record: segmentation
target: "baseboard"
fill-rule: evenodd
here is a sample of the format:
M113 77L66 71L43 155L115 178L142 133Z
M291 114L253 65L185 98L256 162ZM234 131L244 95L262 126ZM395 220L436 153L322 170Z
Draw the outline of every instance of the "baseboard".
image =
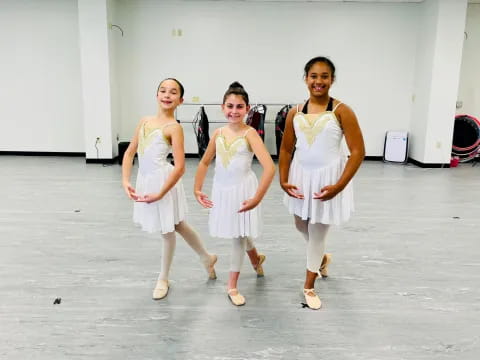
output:
M364 160L369 161L383 161L383 157L381 156L365 156ZM190 154L185 154L186 158L197 158L199 157L198 154L194 154L192 153ZM276 154L270 154L271 158L274 160L278 160L279 158L280 157Z
M50 152L28 151L0 151L0 155L27 156L52 156L75 157L85 157L87 153L81 152ZM407 162L419 167L424 168L449 168L451 164L447 163L423 163L409 157ZM86 163L111 164L118 163L118 156L110 159L86 159ZM369 161L383 161L383 156L365 156L364 160ZM196 153L186 153L185 156L187 158L199 158L199 155ZM273 160L278 160L278 155L272 155L271 156Z
M383 157L381 156L366 156L365 155L364 160L369 161L383 161Z
M407 161L407 162L422 168L449 168L451 164L447 163L443 164L444 163L423 163L413 159L409 157ZM364 160L371 161L383 161L383 156L365 156ZM386 163L392 163L394 162L390 162L386 161ZM397 164L406 164L400 162Z
M448 163L423 163L409 157L408 160L408 162L413 164L419 167L424 168L450 168L450 164Z
M111 164L118 163L118 156L110 159L86 159L86 163L95 164Z
M75 157L85 157L85 152L50 152L28 151L0 151L0 155L4 155L25 156L54 156Z
M51 152L29 151L0 151L0 155L27 156L47 156L70 157L85 157L87 153L83 152ZM115 157L111 159L86 159L86 163L112 164L118 162L118 157Z

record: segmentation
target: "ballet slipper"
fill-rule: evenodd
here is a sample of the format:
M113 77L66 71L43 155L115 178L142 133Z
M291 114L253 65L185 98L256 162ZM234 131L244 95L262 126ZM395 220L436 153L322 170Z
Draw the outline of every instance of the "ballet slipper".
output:
M153 296L151 297L155 300L159 300L167 296L169 289L169 284L168 280L163 280L159 279L157 282L156 286L153 291Z
M253 269L256 271L257 275L257 277L264 277L264 272L262 264L263 264L266 258L267 257L263 254L258 254L258 262L255 268Z
M208 274L208 278L212 280L218 279L217 278L216 273L214 267L217 261L217 257L215 254L211 254L210 256L209 254L210 259L209 263L206 265L206 269Z
M331 262L332 257L330 253L325 253L323 257L322 262L320 269L320 275L323 277L328 277L328 266Z
M311 289L304 289L303 291L306 302L306 303L310 309L317 310L321 308L321 304L322 304L320 299L316 294L314 289L313 288Z
M228 297L232 303L232 304L236 306L240 306L244 305L246 301L244 297L238 292L238 289L234 288L227 290L228 296Z

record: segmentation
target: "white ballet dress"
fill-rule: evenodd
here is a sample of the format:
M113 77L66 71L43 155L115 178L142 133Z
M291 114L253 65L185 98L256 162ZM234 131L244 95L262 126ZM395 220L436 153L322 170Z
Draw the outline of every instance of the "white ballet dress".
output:
M209 227L210 235L214 237L227 238L248 237L257 238L261 232L261 214L260 205L249 211L238 213L244 201L253 198L258 188L257 178L251 168L253 153L246 138L247 132L253 128L249 128L242 136L238 136L228 143L221 130L215 141L216 146L215 173L213 182L211 199L213 203L209 217Z
M136 191L138 195L152 194L160 192L164 183L174 168L166 158L171 151L171 146L165 137L163 131L166 127L177 123L171 122L159 127L149 128L146 121L141 126L139 133L137 150L139 163L139 167L136 182ZM163 234L175 231L175 225L184 220L187 208L186 198L181 180L179 180L171 190L161 199L152 203L138 202L134 202L133 220L137 224L141 226L142 230L149 232L160 232Z
M300 193L304 194L304 199L298 199L285 194L284 202L290 214L294 214L311 223L339 224L348 220L354 209L353 196L353 190L351 182L339 193L332 199L325 201L313 199L314 193L319 193L323 186L336 184L344 171L346 160L346 155L342 145L343 131L335 114L336 109L340 103L331 111L326 111L319 114L305 114L297 109L297 112L293 119L293 124L296 137L296 147L294 157L290 165L288 182L298 187Z

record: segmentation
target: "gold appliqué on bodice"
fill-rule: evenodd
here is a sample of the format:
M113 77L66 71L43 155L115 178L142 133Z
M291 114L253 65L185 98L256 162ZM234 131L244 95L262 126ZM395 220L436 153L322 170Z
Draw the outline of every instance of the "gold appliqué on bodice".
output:
M168 140L165 137L162 130L164 126L160 127L154 127L150 128L146 127L144 122L141 131L139 135L139 140L137 152L142 155L144 154L146 148L149 147L156 137L152 135L157 131L160 131L162 134L166 143L169 144Z
M242 144L242 140L246 142L245 136L237 137L229 144L227 142L225 137L221 134L217 136L217 150L220 156L222 163L225 168L229 165L232 159L237 152L239 147Z
M311 146L315 140L316 136L322 131L328 122L328 121L332 120L332 115L328 113L323 113L319 115L309 114L303 114L297 118L299 128L304 134L306 138L308 144ZM309 115L314 115L316 118L311 121L306 117Z

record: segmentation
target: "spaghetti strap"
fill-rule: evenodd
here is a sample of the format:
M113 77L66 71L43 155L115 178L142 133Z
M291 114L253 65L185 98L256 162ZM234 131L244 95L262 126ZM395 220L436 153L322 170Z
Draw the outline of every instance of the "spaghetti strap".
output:
M308 114L308 110L309 98L304 104L301 112L304 114Z
M336 112L334 111L336 110L338 106L342 104L342 102L340 102L333 108L332 112Z
M250 128L246 130L243 136L244 137L246 137L247 133L252 129L250 126Z
M160 128L163 132L163 129L171 125L176 124L178 123L176 122L169 122L165 124Z
M299 105L298 103L296 107L297 113L299 112Z

